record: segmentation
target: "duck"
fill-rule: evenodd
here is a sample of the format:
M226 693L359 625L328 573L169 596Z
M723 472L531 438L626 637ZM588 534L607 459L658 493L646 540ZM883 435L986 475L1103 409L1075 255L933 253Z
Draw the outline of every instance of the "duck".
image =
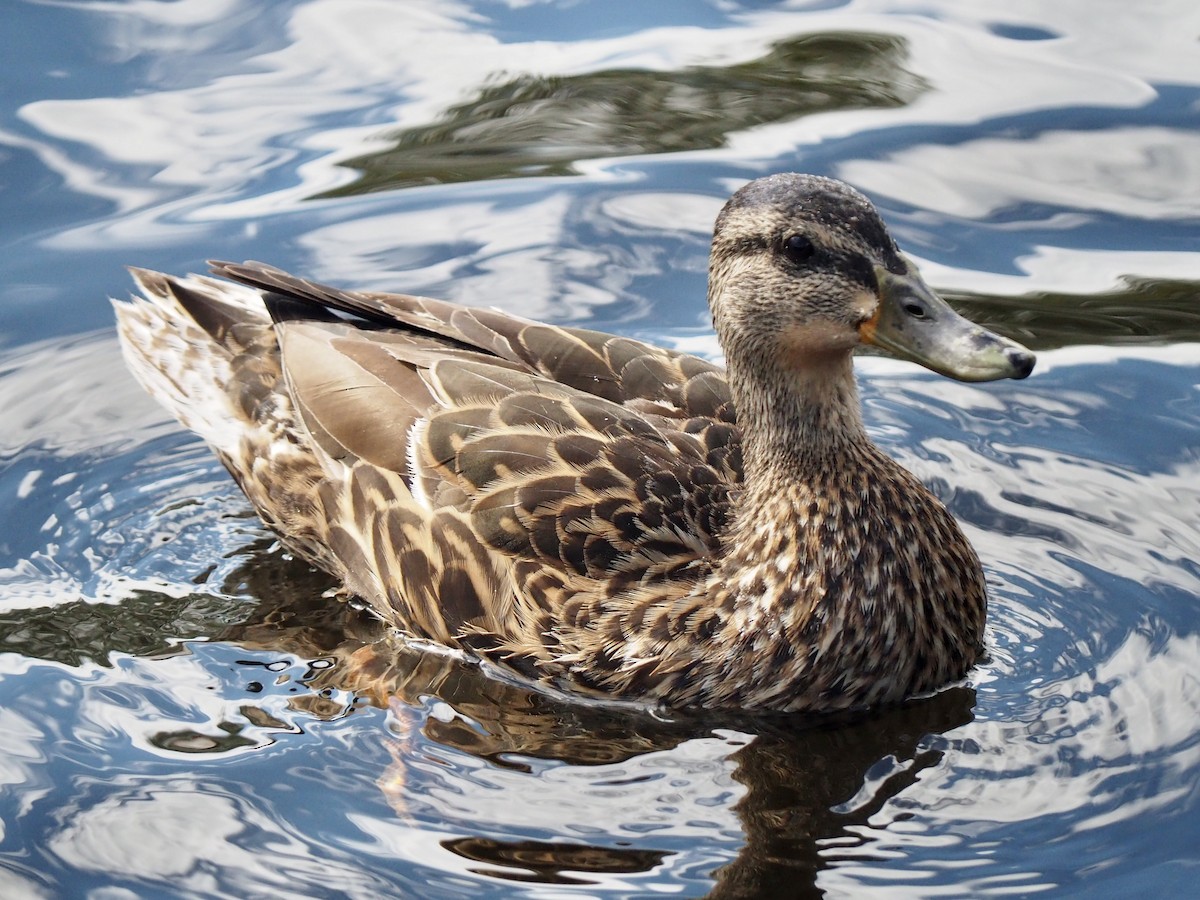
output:
M177 276L131 268L140 294L114 303L123 355L134 375L179 421L207 441L264 522L293 554L328 573L383 620L397 639L461 655L501 677L570 696L663 709L822 713L896 703L964 678L983 650L987 595L982 564L954 517L926 486L873 443L864 425L852 359L862 344L965 382L1027 377L1036 359L1027 349L960 316L926 284L865 195L841 181L787 172L756 179L734 192L715 219L706 298L726 365L643 341L420 296L334 288L258 262L212 262L210 275Z

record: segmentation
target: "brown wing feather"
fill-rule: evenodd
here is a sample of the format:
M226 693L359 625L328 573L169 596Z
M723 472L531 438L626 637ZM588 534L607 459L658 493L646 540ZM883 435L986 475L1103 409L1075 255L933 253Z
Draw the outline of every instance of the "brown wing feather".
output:
M511 315L402 295L339 291L262 265L220 263L213 271L262 290L271 318L212 305L206 279L189 286L147 274L155 293L173 291L181 307L225 350L234 378L225 387L250 425L241 451L222 455L265 519L295 546L413 634L474 651L528 674L562 671L589 641L602 650L627 616L644 616L657 599L684 596L707 572L729 518L731 497L741 483L740 440L722 372L702 360L596 332L535 324ZM354 323L329 310L359 317Z
M314 442L327 457L350 464L357 459L400 474L406 470L407 433L416 418L424 413L432 403L426 388L412 368L397 362L382 346L352 335L339 336L337 330L345 327L288 323L278 329L284 370L293 400Z
M213 272L241 283L280 294L317 307L336 309L385 325L399 326L438 336L463 349L475 349L567 386L618 403L639 400L662 404L680 417L711 416L731 400L723 371L704 360L630 339L584 329L547 325L495 310L459 306L445 301L410 295L342 290L303 279L261 263L249 262L240 264L213 261Z
M494 364L456 348L446 354L384 332L352 331L342 323L288 323L281 331L284 365L295 402L322 451L352 465L349 518L356 527L341 529L336 540L347 562L365 559L379 578L373 594L385 593L402 622L420 634L448 642L472 634L477 651L490 644L502 655L538 656L530 648L555 641L537 625L549 605L589 595L588 607L625 589L675 581L681 592L701 577L727 523L730 494L740 474L723 453L733 430L719 423L661 417L656 425L641 413L542 376ZM417 484L427 501L439 495L454 508L436 506L414 521L396 477ZM562 579L545 572L531 584L516 573L529 563L561 573ZM459 539L452 553L443 542L446 534L470 534L474 543ZM512 610L493 609L507 582ZM480 547L501 558L481 559Z

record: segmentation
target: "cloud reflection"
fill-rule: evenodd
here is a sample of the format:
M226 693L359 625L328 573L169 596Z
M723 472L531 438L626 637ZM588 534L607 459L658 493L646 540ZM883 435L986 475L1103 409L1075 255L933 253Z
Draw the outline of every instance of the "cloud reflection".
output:
M288 894L298 884L335 890L346 897L378 898L386 888L354 864L321 852L307 836L287 832L262 798L236 795L211 783L188 777L144 779L125 775L99 784L79 784L86 797L97 789L102 798L92 804L62 811L63 826L48 837L47 849L62 862L84 872L100 873L116 884L171 886L171 892L198 896ZM258 844L265 839L271 851L264 854Z
M1011 208L1051 206L1066 209L1145 219L1184 219L1200 216L1200 136L1191 131L1151 126L1070 131L1050 130L1033 136L984 138L949 145L926 144L904 149L882 160L852 160L840 165L838 174L866 190L883 194L914 206L965 219L988 219Z

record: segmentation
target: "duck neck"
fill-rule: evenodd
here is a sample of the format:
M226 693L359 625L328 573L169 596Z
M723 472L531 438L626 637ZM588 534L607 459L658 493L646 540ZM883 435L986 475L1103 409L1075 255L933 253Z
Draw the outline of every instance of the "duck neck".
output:
M753 611L807 597L803 607L820 594L813 586L824 581L830 561L828 537L864 523L840 521L844 513L861 508L860 494L882 462L863 426L850 353L814 359L810 365L788 367L783 378L777 368L770 380L747 378L731 381L741 388L734 396L743 439L744 488L725 541L723 560L715 574L716 581L731 584L735 607ZM792 613L803 616L802 608Z
M785 487L798 482L810 484L822 474L853 464L870 444L863 425L850 352L811 356L799 364L790 364L782 378L778 367L766 377L756 377L758 373L731 371L731 383L736 386L734 396L743 435L743 452L747 500L753 502L754 497L777 498Z

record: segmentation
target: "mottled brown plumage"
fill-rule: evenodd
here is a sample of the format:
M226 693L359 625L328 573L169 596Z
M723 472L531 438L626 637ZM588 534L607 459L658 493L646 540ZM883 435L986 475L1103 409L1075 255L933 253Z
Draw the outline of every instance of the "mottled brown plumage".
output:
M733 196L716 222L708 298L729 368L636 341L418 297L334 290L257 263L215 263L214 273L235 282L134 271L144 297L117 306L124 351L135 373L182 421L208 439L268 525L294 550L334 575L404 634L458 649L549 687L667 705L782 710L830 710L898 700L962 676L979 653L986 605L981 565L951 515L921 484L873 445L862 426L851 361L852 348L865 340L955 377L977 380L1029 374L1031 354L958 318L930 292L899 253L870 202L840 182L785 174L753 182Z

